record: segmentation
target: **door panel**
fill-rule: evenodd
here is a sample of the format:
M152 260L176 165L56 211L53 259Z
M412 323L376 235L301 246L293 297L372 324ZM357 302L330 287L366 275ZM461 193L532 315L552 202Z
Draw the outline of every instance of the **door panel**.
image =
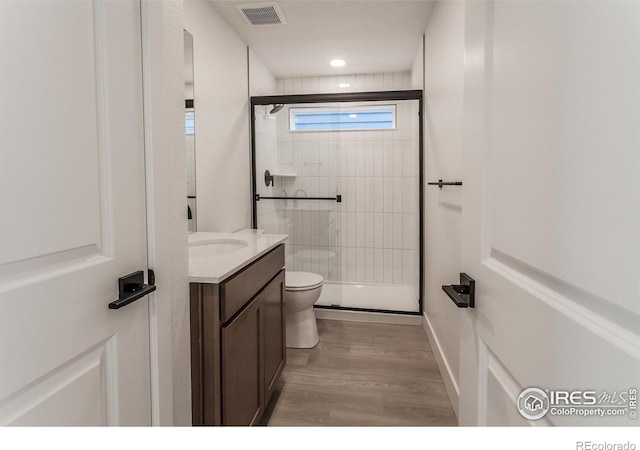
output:
M262 322L262 293L255 299L226 326L221 329L222 347L221 351L222 363L222 424L234 426L250 425L261 415L263 408L263 349L261 344Z
M86 248L92 248L91 254L102 254L100 222L102 204L98 161L100 150L105 151L98 135L98 124L105 121L104 113L98 107L96 76L97 72L96 33L101 33L94 25L94 9L92 3L65 2L60 5L49 3L16 7L10 3L2 5L2 35L5 46L2 51L3 65L12 69L3 71L2 100L6 105L2 109L1 123L3 140L14 143L15 147L3 153L1 184L3 192L19 190L21 195L2 195L2 212L10 211L14 220L2 222L2 233L15 238L4 241L0 261L3 266L30 258L37 261L47 255L60 254L58 259L67 260L86 256ZM13 51L8 47L20 41L20 51ZM87 168L83 170L68 170L73 167Z
M117 278L146 267L146 241L142 102L140 2L70 2L0 2L0 66L7 68L0 79L0 211L0 367L0 423L18 425L149 425L150 417L148 308L146 297L118 311L107 310L108 303L118 298Z
M480 365L479 376L483 381L480 396L478 421L480 425L495 426L529 426L527 420L522 417L514 406L514 401L522 391L522 387L481 340L479 348L479 359ZM535 424L540 425L548 425L551 423L544 417Z
M3 404L0 414L4 422L14 425L45 426L90 426L113 425L116 412L113 408L117 401L114 383L116 376L114 364L114 342L112 338L54 370L22 390L9 401Z
M640 269L640 203L640 152L640 85L640 5L629 2L473 2L466 4L465 131L465 174L463 220L463 270L476 279L476 309L461 312L460 424L517 425L523 423L515 404L524 388L617 393L637 387L640 376L640 339L637 325L640 320L640 290L636 279ZM532 425L638 425L628 414L614 417L591 417L546 415L543 419L523 421Z
M488 217L490 229L488 245L492 253L504 254L537 271L543 283L561 282L580 292L568 293L580 304L582 296L590 296L637 314L640 310L640 290L637 283L630 292L628 283L640 274L640 240L637 199L640 192L640 137L639 116L640 94L640 52L627 50L640 41L638 7L620 2L590 2L579 6L563 1L556 5L534 4L520 5L496 3L493 21L494 45L492 112L492 143L488 171L492 183ZM607 24L615 24L615 31L609 28Z

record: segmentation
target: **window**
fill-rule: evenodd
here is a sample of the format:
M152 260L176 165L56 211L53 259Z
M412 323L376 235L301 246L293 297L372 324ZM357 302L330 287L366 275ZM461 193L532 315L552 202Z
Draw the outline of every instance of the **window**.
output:
M316 108L310 107L290 108L290 131L326 131L349 130L376 130L395 129L396 105L365 105L356 107L320 107Z
M185 131L187 135L194 135L195 133L195 122L194 111L189 111L185 112Z

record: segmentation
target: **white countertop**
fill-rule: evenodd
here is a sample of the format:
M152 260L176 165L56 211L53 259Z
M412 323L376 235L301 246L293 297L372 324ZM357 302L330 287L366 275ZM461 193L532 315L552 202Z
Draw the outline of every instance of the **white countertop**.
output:
M235 233L195 232L188 235L189 249L189 281L196 283L219 283L257 259L287 239L288 235L272 235L259 233L254 230L245 230Z

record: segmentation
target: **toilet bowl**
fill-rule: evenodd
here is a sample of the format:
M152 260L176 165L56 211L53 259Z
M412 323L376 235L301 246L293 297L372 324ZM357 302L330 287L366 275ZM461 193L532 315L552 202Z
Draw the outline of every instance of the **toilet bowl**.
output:
M285 301L286 323L286 346L292 348L312 348L319 342L319 338L313 306L320 296L322 289L323 281L323 277L317 273L306 272L286 271L285 276Z

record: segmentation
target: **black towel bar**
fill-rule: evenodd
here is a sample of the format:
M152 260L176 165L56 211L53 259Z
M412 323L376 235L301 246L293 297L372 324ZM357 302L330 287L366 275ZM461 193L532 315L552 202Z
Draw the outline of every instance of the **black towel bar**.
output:
M431 185L437 185L441 190L443 186L461 186L464 184L460 181L454 182L443 182L443 180L438 180L438 182L429 182L426 184Z

